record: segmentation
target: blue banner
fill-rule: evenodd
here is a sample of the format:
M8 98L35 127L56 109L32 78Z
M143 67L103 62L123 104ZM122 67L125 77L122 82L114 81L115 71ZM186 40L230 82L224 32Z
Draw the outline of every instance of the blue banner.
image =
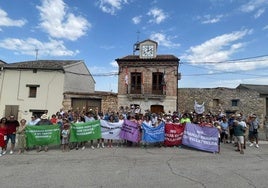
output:
M150 127L143 123L142 122L143 134L142 140L145 142L151 143L158 142L163 142L165 138L165 124L163 121L161 124L156 127Z
M183 135L182 144L187 146L206 151L213 152L218 152L218 137L219 133L217 128L213 127L200 126L195 124L189 123L187 123L185 127L184 133Z

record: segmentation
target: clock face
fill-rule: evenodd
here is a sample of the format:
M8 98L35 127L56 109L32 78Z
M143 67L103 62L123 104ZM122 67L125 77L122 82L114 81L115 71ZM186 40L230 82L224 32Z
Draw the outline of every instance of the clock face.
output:
M143 54L140 54L144 57L153 57L154 55L154 46L152 45L145 45L143 47L142 45L142 50L141 53Z

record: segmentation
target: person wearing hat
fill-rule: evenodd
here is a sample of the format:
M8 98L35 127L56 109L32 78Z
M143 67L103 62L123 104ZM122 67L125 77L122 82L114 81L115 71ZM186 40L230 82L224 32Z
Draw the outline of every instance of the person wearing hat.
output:
M258 141L258 132L259 124L256 114L252 114L250 117L248 124L249 122L249 134L248 136L250 141L250 145L248 146L252 147L254 144L254 140L256 141L255 146L257 148L259 148Z
M48 115L47 114L43 114L40 118L40 121L36 124L37 126L42 125L52 125L51 121L48 119ZM37 148L37 152L40 152L42 150L42 146L38 146ZM44 148L44 149L47 153L48 150L48 147L49 146L45 145Z

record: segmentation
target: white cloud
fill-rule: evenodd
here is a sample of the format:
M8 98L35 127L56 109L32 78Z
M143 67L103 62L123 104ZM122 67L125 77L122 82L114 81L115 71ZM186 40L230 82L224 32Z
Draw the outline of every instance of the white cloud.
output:
M262 8L261 10L260 8L254 16L254 18L258 18L259 17L265 12L265 8Z
M121 9L122 9L123 4L127 4L128 2L128 0L100 0L98 1L99 7L103 12L111 14L111 15L115 15L116 11L120 10Z
M222 17L224 16L222 15L217 15L213 17L212 15L204 15L203 17L198 17L198 19L201 20L202 25L203 24L211 24L215 23L220 22Z
M135 24L139 24L141 21L142 16L136 16L132 18L132 22Z
M251 30L241 30L243 31L238 31L227 34L221 35L211 39L199 45L191 47L190 48L187 52L189 53L187 54L182 57L193 63L208 62L216 62L228 60L232 54L234 54L239 49L243 47L244 47L244 43L242 43L236 42L241 39L245 36L251 33Z
M0 27L3 26L8 27L13 26L17 27L21 27L26 24L26 20L22 19L16 20L12 20L14 19L9 18L7 12L3 11L5 10L0 9Z
M257 57L259 58L254 58L243 60L232 61L228 61L220 63L214 64L213 68L217 70L226 71L239 71L239 70L243 71L247 71L264 68L268 68L268 57Z
M226 79L222 80L218 80L212 81L210 83L210 87L220 87L235 88L240 84L252 84L256 85L256 82L259 85L267 85L268 79L267 77L261 77L257 78L253 78L245 79L240 79L242 78L228 80Z
M268 25L267 25L263 27L263 30L267 30L268 29Z
M168 38L165 34L161 33L153 33L152 35L151 33L150 39L151 39L158 42L158 45L164 46L170 48L176 48L180 46L180 44L176 43L174 43L171 41L174 37L173 38L169 37Z
M86 32L91 26L91 25L84 17L80 16L76 16L72 13L67 12L68 8L65 3L61 0L43 0L41 6L37 6L37 8L40 12L41 22L39 26L52 37L57 38L62 38L74 41L86 34Z
M159 24L164 21L167 17L167 14L164 13L162 9L154 8L152 9L146 14L153 17L153 19L150 19L149 22Z
M117 68L118 68L118 65L116 61L112 61L110 64L112 67Z
M266 0L250 0L249 2L241 6L240 9L242 12L251 13L251 12L255 12L254 14L254 18L258 18L265 12L265 8L262 7L266 7L268 5L268 1Z
M241 6L241 11L246 12L252 12L262 7L265 7L268 3L268 1L266 0L250 0L249 2Z
M251 34L253 32L250 30L241 30L243 31L238 31L227 34L222 35L211 39L199 45L191 47L187 52L189 53L180 57L185 60L194 65L201 65L208 69L216 72L218 71L223 72L246 71L253 70L261 68L268 68L268 56L254 58L241 60L230 61L231 56L240 50L245 46L245 43L238 41L243 39L247 35Z
M73 56L79 53L78 49L75 51L67 50L62 41L59 41L51 39L47 42L42 42L38 40L33 38L29 38L25 40L14 38L8 38L1 41L0 42L0 47L6 49L15 51L18 54L22 54L34 56L36 55L36 51L34 50L38 49L38 55L43 57L48 56Z

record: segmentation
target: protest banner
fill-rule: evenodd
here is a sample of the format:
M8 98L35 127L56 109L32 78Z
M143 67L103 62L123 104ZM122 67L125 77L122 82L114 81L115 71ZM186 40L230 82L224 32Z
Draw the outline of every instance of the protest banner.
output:
M25 130L26 134L26 143L27 147L39 146L48 145L59 145L60 143L60 129L58 125L42 125L38 126L27 126Z
M182 144L182 139L185 126L185 124L166 123L165 128L165 136L164 145L167 146L177 146Z
M116 123L109 122L105 120L100 120L101 126L101 134L103 139L104 139L120 140L121 139L119 135L123 124L124 122L125 121L114 122Z
M80 142L92 140L101 138L101 133L100 120L94 120L96 121L92 121L83 123L73 123L71 124L70 133L70 142Z
M139 140L140 131L139 128L138 124L132 121L128 120L124 120L124 122L119 135L121 139L124 139L132 142L136 142L136 144Z
M186 123L186 124L183 136L182 143L184 145L198 149L211 152L218 152L218 133L219 133L217 128L213 127L200 126L195 124L190 123Z
M165 123L164 122L160 122L162 123L156 127L150 127L143 123L142 124L143 134L142 139L143 141L148 143L163 142L165 137L165 133L164 131L165 127Z

